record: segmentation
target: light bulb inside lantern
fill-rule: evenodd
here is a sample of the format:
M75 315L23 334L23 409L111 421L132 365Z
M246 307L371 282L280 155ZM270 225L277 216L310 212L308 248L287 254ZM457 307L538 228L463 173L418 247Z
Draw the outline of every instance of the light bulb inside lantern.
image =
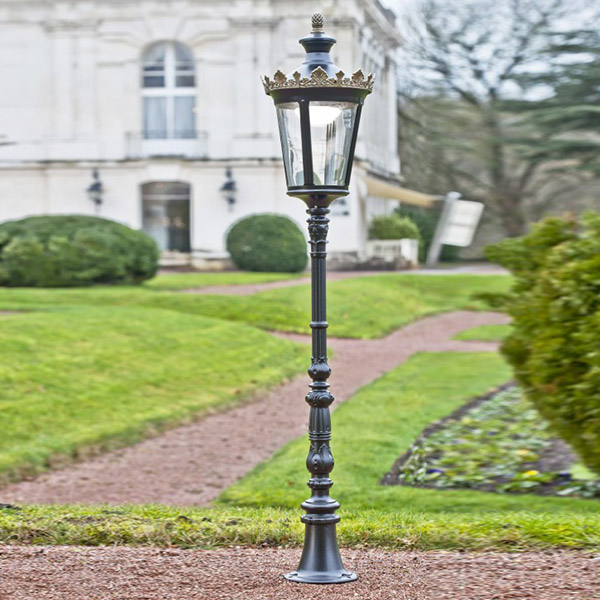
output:
M310 118L311 126L316 127L324 127L335 121L341 115L341 109L334 106L330 106L311 104L310 109Z

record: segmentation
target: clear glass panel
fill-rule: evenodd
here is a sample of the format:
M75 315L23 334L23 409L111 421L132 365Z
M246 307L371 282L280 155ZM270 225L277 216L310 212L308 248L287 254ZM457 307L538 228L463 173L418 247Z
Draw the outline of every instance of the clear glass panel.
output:
M348 164L348 160L356 116L357 104L348 102L310 102L309 109L311 132L314 185L323 185L344 186Z
M277 113L287 182L288 186L298 186L304 184L304 175L303 166L300 112L299 104L294 102L281 104L277 106Z
M165 63L167 45L163 43L152 45L145 53L143 59L143 88L158 88L165 87Z
M164 76L152 76L144 75L144 88L165 88L165 80Z
M182 96L174 98L174 137L178 139L190 139L196 137L195 106L196 98L193 96Z
M178 70L176 76L176 87L181 88L191 88L195 87L195 77L193 72L189 73L181 72L183 71Z
M162 201L144 198L143 201L143 230L151 237L155 240L161 251L167 250L168 246L168 220L166 212L167 205Z
M175 52L175 67L176 71L175 78L175 87L195 87L195 62L194 57L190 49L185 46L176 43L174 46Z
M147 139L164 139L168 137L167 102L167 98L161 97L144 97L144 137Z
M143 228L157 243L161 250L175 250L183 252L190 252L190 185L176 182L154 182L142 185L143 223Z
M174 45L176 60L178 65L181 63L191 63L193 66L194 60L193 54L190 48L180 43L175 42Z

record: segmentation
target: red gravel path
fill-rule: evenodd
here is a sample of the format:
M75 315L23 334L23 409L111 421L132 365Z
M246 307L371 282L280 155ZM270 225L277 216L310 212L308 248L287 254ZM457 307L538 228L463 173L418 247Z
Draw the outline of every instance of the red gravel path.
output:
M369 276L406 274L425 275L444 275L461 274L488 275L507 274L507 271L494 265L483 264L485 265L472 265L447 269L420 269L397 272L398 271L329 271L327 277L328 282L332 281ZM182 293L228 295L249 295L273 289L310 284L310 276L293 279L252 284L226 285L217 285L181 290Z
M534 600L598 600L600 595L599 559L591 555L564 552L519 554L434 552L420 553L365 550L347 550L342 552L346 567L360 574L357 583L329 586L299 585L282 580L281 574L296 569L300 551L295 549L234 549L211 551L135 548L0 547L0 600L322 600Z
M308 376L303 375L265 394L254 402L222 413L210 415L196 423L172 430L160 436L64 469L45 474L32 481L25 481L1 489L2 501L10 503L157 503L181 505L206 505L216 498L222 490L232 484L288 441L302 434L306 429L308 409L303 399L308 389ZM453 312L422 319L379 340L331 339L331 345L337 352L333 361L332 390L339 402L347 399L360 387L366 385L419 351L495 351L498 345L492 343L451 341L451 337L461 330L484 324L506 323L506 316L487 312ZM308 341L306 336L279 334L292 339Z

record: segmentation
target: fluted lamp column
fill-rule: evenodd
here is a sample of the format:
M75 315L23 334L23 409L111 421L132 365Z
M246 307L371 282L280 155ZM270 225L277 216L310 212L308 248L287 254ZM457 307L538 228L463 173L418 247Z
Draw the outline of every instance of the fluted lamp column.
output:
M307 513L301 517L306 529L304 547L298 570L284 575L288 580L301 583L326 584L351 582L357 579L357 575L344 569L337 542L336 525L341 519L336 513L339 503L330 497L329 492L333 483L330 477L335 462L330 448L331 432L330 406L335 399L329 390L328 379L331 373L327 356L326 277L326 254L329 206L335 199L348 194L353 158L364 99L373 90L373 75L365 77L361 70L347 77L331 60L330 51L336 40L324 34L322 14L312 16L312 32L299 41L307 52L305 62L288 76L278 70L273 78L263 77L265 92L273 98L277 112L288 195L302 199L308 207L308 227L311 251L312 323L312 360L308 373L312 381L306 400L310 407L309 426L310 448L306 464L311 476L308 484L312 494L301 506Z

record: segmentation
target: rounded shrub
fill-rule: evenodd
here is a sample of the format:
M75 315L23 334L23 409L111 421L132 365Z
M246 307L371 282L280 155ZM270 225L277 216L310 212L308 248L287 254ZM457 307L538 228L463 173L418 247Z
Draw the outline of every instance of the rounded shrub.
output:
M306 240L300 228L289 218L281 215L269 214L257 214L241 219L232 226L227 235L226 246L233 262L240 269L249 271L272 272L299 272L306 268L308 258Z
M487 257L510 270L514 277L510 294L487 297L490 305L505 309L513 320L513 332L504 342L502 351L511 364L526 395L558 434L574 448L588 467L600 475L600 330L600 215L588 214L580 222L572 218L549 218L534 226L529 234L520 238L508 239L485 250Z
M71 215L53 215L32 217L0 224L0 285L8 286L57 287L85 286L98 283L109 284L123 284L138 283L155 275L158 266L159 250L155 242L146 234L110 220L91 216Z
M374 217L371 222L369 228L369 238L377 240L420 239L420 233L416 224L409 217L402 217L395 214L390 215L385 215Z

